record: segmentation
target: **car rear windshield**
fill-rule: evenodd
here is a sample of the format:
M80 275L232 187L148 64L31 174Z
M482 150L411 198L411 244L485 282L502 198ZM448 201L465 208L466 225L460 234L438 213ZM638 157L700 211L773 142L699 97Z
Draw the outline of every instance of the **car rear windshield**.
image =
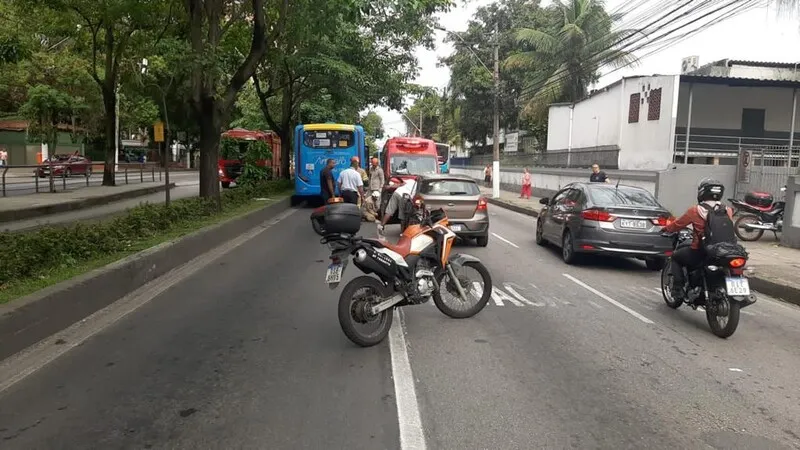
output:
M426 182L421 185L420 190L421 193L427 195L464 195L471 196L480 194L480 190L475 182L463 180L436 180Z
M597 206L603 207L624 206L646 207L659 208L661 206L653 196L646 190L621 186L617 188L608 187L589 189L590 196L593 203Z

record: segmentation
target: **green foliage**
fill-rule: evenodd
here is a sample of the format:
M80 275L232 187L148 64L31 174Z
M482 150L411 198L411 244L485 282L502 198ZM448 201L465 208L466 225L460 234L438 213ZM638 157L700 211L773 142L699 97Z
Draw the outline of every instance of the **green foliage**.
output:
M0 246L3 250L3 256L0 260L0 289L7 287L9 283L44 276L51 271L94 259L129 251L148 238L165 233L218 214L215 202L208 199L192 198L173 201L169 207L162 204L145 204L129 210L127 214L106 222L91 224L77 224L66 228L48 227L25 233L0 233ZM222 198L224 212L244 205L256 198L261 198L281 194L291 187L287 181L278 181L251 185L225 191Z
M58 125L68 122L72 114L84 106L66 93L54 88L44 85L38 85L28 90L28 100L20 109L20 115L29 121L28 129L29 139L35 142L45 142L52 148L56 148L58 135Z
M222 137L220 143L220 158L226 160L233 160L240 159L241 155L240 144L243 142L240 140L227 137Z

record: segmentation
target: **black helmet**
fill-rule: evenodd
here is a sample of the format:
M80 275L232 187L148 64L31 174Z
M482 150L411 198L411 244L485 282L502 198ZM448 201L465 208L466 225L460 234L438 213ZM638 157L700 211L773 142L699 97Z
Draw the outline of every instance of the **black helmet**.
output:
M697 190L697 202L712 201L721 201L723 197L725 188L723 183L717 180L710 178L705 178L699 184Z

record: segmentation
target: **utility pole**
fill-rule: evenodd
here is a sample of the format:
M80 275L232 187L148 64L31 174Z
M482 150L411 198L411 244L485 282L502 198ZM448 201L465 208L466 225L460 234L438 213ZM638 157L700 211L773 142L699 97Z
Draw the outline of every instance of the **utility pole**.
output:
M498 27L496 22L494 37L494 68L493 72L494 86L493 124L493 161L492 172L493 198L500 198L500 160L499 137L499 50Z

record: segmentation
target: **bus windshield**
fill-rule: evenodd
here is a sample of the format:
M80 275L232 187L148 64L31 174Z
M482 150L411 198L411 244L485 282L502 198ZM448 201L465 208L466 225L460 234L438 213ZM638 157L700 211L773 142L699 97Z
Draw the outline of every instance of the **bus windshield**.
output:
M390 169L392 174L401 175L420 175L437 173L437 167L438 163L437 158L431 155L396 154L390 157Z

